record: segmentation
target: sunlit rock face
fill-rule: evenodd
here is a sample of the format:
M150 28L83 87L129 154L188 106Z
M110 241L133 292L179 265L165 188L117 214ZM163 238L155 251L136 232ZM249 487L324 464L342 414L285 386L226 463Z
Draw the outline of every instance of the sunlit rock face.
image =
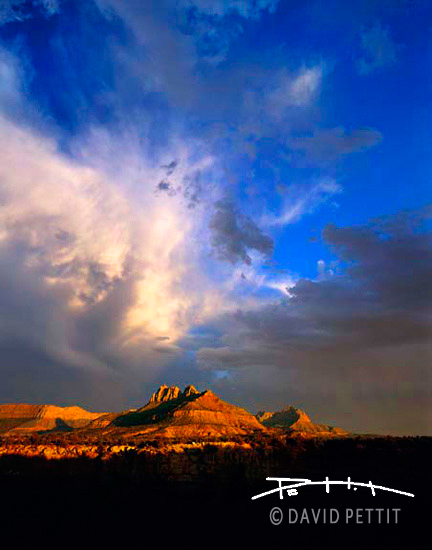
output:
M176 386L161 385L152 395L149 401L143 407L115 413L93 413L78 407L59 407L51 405L9 404L0 405L0 435L48 434L52 432L64 432L62 436L67 448L73 440L73 448L78 442L92 440L95 444L113 438L120 441L156 439L181 442L214 440L237 441L238 436L242 437L254 434L282 433L301 437L339 437L347 434L342 430L330 426L313 423L305 412L300 409L289 406L278 412L260 412L255 416L244 409L223 401L210 390L200 391L190 384L183 389ZM67 444L68 434L73 438Z
M188 385L183 392L183 396L185 397L189 397L193 395L199 394L198 390L192 385Z
M276 412L269 412L261 411L257 413L256 417L259 421L268 426L279 427L290 427L294 425L298 425L304 423L310 423L311 421L307 414L300 409L290 406L286 406L283 410Z
M269 412L261 411L256 414L256 419L265 426L269 428L278 428L287 430L295 434L305 437L312 437L316 436L323 437L329 437L346 435L347 432L339 428L326 425L318 424L313 423L308 416L303 410L290 406L288 406L280 411L274 412Z
M211 436L215 437L235 435L242 435L254 431L267 431L250 412L223 401L211 391L200 392L192 385L187 386L183 392L176 386L169 387L163 384L152 396L149 402L142 408L122 415L113 420L112 426L139 429L141 433L153 433L154 435L172 438L199 438Z
M149 404L152 403L166 402L174 399L183 398L187 398L200 393L193 385L187 385L183 392L182 392L180 388L176 386L161 385L156 392L153 393L149 401Z
M157 391L153 393L148 403L165 402L173 399L177 399L181 393L180 387L175 386L171 386L161 385Z
M0 432L15 433L21 433L40 432L53 430L64 431L86 427L103 414L90 412L77 406L65 407L60 407L52 405L14 404L2 404L0 407Z

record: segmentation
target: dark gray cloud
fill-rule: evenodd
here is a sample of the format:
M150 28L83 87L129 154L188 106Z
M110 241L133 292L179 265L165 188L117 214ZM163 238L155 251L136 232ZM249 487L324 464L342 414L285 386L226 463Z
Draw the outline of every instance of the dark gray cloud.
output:
M177 191L169 181L163 180L157 184L156 189L157 192L163 192L167 194L169 196L173 196L177 195Z
M201 172L197 170L186 176L183 181L183 195L187 203L189 209L195 208L201 201L204 193L204 189Z
M316 130L312 135L304 137L295 137L290 139L289 144L290 148L294 150L304 151L307 156L314 160L321 161L331 161L343 156L353 153L363 151L378 144L382 139L382 135L378 130L371 128L360 128L347 133L341 126L336 128L322 129Z
M215 206L215 211L210 221L210 227L213 237L212 244L219 258L232 263L243 262L249 265L251 264L251 258L248 252L250 250L254 250L266 256L270 256L274 248L274 244L271 238L264 234L251 218L242 214L230 200L226 199L217 202Z
M194 170L190 173L184 176L180 183L174 183L169 180L169 175L172 175L177 164L171 163L170 164L162 167L167 168L167 177L158 183L155 191L157 194L164 193L170 197L173 197L180 194L183 198L188 208L191 209L195 208L202 200L204 189L201 172L200 170Z
M173 174L178 165L179 161L175 159L169 163L165 165L160 166L166 170L167 177Z
M226 327L218 347L201 349L198 354L201 367L208 369L231 369L235 380L249 389L251 396L268 395L270 403L284 389L286 397L304 403L312 403L320 416L331 406L337 419L345 409L353 412L354 417L346 427L360 430L401 432L432 433L432 376L429 368L432 357L432 234L430 227L432 212L430 208L415 214L405 213L376 221L366 226L341 228L329 224L323 231L324 240L340 259L337 272L318 281L301 279L290 290L291 297L255 310L242 310L221 320L218 329ZM400 413L396 414L401 403L412 408L409 413L410 422L400 422ZM262 393L263 380L269 377L275 393L271 396L270 387ZM414 410L418 416L418 425L409 425L415 415ZM370 413L361 410L366 407L377 416L374 421Z

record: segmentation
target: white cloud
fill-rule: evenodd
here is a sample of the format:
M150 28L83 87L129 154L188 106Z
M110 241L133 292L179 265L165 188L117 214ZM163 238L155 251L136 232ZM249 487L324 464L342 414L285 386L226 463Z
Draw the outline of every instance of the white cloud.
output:
M304 215L312 213L322 205L329 201L331 197L342 192L342 187L333 178L323 178L309 186L292 185L286 188L283 198L283 204L280 214L266 214L262 219L263 224L269 226L284 226L299 221Z
M181 353L178 343L190 328L221 312L234 310L239 302L252 309L259 299L236 295L238 288L230 287L231 271L213 261L211 274L204 271L209 258L211 205L220 197L224 172L218 172L217 160L207 154L205 145L200 142L172 137L163 152L147 154L145 133L142 128L117 128L114 136L108 128L93 128L69 143L70 156L59 151L55 139L42 134L30 126L1 114L8 110L8 98L13 97L24 106L19 117L25 118L27 106L21 92L19 67L11 57L0 68L7 77L0 100L0 260L7 268L4 281L0 280L5 295L13 295L0 327L0 341L18 335L23 340L34 342L52 358L67 365L99 368L111 364L139 365L151 371ZM22 303L15 295L14 285L17 284L27 298ZM159 182L169 180L170 194L159 190ZM36 114L30 118L37 123Z
M280 118L288 108L308 106L317 96L321 87L323 72L322 66L318 65L310 68L303 67L298 75L294 77L283 70L277 78L272 91L267 95L267 107L271 115L275 118Z
M223 297L219 297L199 268L201 250L199 240L205 209L189 210L186 201L155 194L154 189L164 170L159 162L156 166L147 163L139 150L128 150L130 143L122 147L122 138L117 135L109 148L106 141L101 145L95 136L90 140L94 151L115 150L125 169L116 171L113 165L100 158L93 166L76 162L58 152L54 141L1 117L0 127L0 260L6 262L10 249L20 250L22 281L39 280L37 288L28 297L29 301L40 304L50 295L49 304L43 305L44 317L57 320L47 322L47 332L39 334L41 346L70 364L99 365L104 361L97 358L97 348L109 349L125 358L135 349L134 356L163 351L178 353L175 343L194 322L199 322L222 306ZM89 316L100 307L107 307L121 292L125 299L112 306L111 333L96 344L93 360L67 339L76 331L65 327ZM191 163L183 156L183 173L194 172L197 166L208 166L209 159ZM168 337L168 341L157 344L155 338ZM84 334L75 334L74 339L79 342ZM179 171L173 178L181 179L183 174Z
M301 72L294 80L291 84L289 90L289 94L288 94L290 103L298 106L308 104L314 97L320 87L322 78L322 69L319 65L309 69L305 68Z

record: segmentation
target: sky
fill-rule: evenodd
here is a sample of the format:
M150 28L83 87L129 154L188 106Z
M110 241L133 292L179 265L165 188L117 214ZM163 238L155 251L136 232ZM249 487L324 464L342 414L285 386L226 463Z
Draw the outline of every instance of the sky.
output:
M307 0L0 0L0 401L78 405L96 411L117 411L143 405L159 384L194 385L253 412L293 405L304 409L313 420L364 433L432 435L432 35L432 6L425 0Z

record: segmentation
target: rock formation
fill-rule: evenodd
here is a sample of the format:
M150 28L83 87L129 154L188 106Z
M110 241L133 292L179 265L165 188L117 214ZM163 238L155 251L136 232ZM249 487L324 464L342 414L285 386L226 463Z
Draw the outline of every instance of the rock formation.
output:
M64 431L86 427L93 421L105 413L95 413L87 411L77 406L65 407L60 407L52 405L12 404L0 404L0 433L27 433L54 430Z
M184 398L185 397L188 397L194 395L199 394L198 390L192 385L187 385L183 393Z
M279 428L287 430L294 434L305 437L327 437L342 436L348 434L344 430L331 426L319 424L314 424L303 410L290 406L288 406L280 411L274 412L268 412L262 411L258 412L256 416L257 420L267 427L272 428Z
M163 385L155 392L154 392L149 401L149 403L154 403L165 402L174 399L178 398L181 393L181 389L175 386L169 386Z
M198 390L192 385L187 385L183 393L180 388L176 386L161 385L156 392L153 393L148 403L155 403L166 402L174 399L191 397L190 396L199 394Z
M112 426L138 429L142 432L152 433L159 436L179 438L197 438L210 436L214 437L236 435L242 435L254 431L266 431L254 416L243 409L222 401L212 392L208 390L201 393L192 386L187 386L183 392L177 387L161 386L152 396L147 405L135 411L121 415L112 421Z
M9 404L0 405L0 434L5 435L31 434L54 431L63 432L71 431L101 440L106 436L124 438L136 435L143 438L159 437L174 440L189 440L228 439L232 436L242 436L256 432L266 432L273 429L282 430L303 437L330 437L346 435L344 431L330 426L314 424L304 411L291 406L277 412L260 412L255 416L243 409L223 401L209 390L200 392L190 384L182 391L179 387L163 385L154 392L146 405L137 409L132 409L119 413L93 413L78 407L59 407L51 405Z

